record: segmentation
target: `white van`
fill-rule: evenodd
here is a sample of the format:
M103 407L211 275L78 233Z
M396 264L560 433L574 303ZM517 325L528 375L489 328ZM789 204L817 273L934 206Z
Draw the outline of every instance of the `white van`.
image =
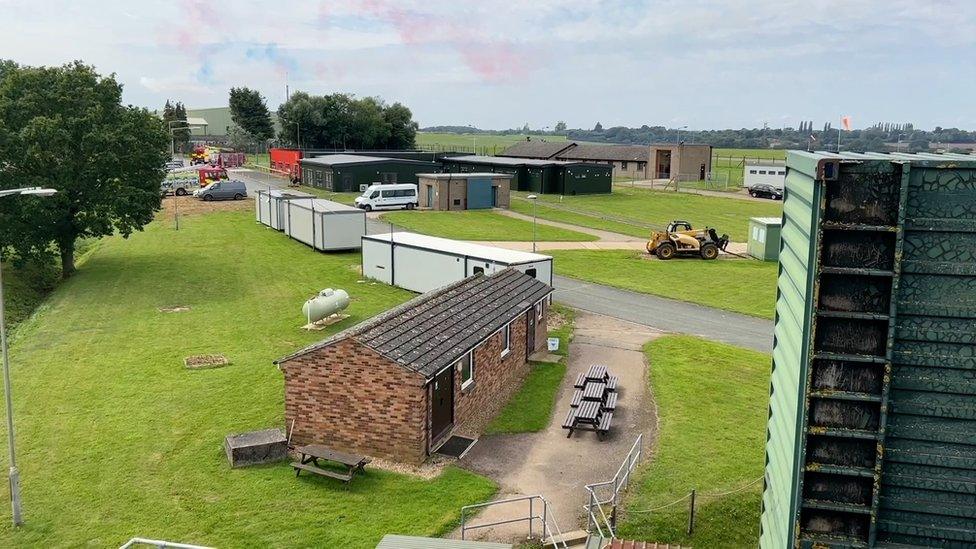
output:
M368 212L377 209L395 209L404 208L411 210L417 206L418 202L417 184L372 184L354 201L355 206Z

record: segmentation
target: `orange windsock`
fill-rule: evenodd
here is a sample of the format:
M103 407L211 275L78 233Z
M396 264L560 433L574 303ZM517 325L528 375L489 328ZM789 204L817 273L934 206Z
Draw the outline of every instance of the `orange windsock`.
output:
M843 129L847 131L851 131L851 120L849 115L845 115L841 117L841 124Z

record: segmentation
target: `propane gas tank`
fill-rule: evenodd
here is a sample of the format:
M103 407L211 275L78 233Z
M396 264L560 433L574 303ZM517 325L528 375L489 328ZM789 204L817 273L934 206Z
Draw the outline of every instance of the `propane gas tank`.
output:
M341 289L336 289L328 288L319 292L317 296L306 301L302 308L303 315L311 322L315 322L333 314L337 313L348 307L350 301L348 293Z

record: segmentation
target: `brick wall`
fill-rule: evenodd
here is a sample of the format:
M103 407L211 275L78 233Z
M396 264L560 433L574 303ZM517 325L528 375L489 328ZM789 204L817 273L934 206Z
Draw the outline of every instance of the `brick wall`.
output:
M526 316L523 312L512 324L510 351L505 357L500 357L503 346L503 333L499 331L488 338L487 342L475 349L474 384L465 390L461 389L461 377L458 371L455 376L455 428L473 434L480 433L520 387L528 368L526 353Z
M295 419L291 442L296 445L319 443L341 451L357 453L411 463L420 463L426 456L426 399L423 376L409 371L349 338L281 364L285 379L285 425L288 429Z

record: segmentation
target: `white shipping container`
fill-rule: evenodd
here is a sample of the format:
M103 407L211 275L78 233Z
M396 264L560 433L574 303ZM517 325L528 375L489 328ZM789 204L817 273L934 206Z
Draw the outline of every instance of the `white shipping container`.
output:
M405 232L396 232L362 237L362 270L364 276L406 289L423 293L452 283L475 274L482 273L489 275L511 266L552 286L552 257L540 254L516 251L436 237Z
M746 163L743 168L743 187L750 188L757 184L768 184L780 190L784 189L785 183L786 169L785 165L763 164L750 164Z
M273 189L271 190L259 190L255 192L255 206L256 220L268 226L280 231L284 230L284 220L285 202L290 200L313 199L314 195L298 191Z
M353 207L321 199L304 200L294 199L282 201L283 207L281 218L282 230L290 237L322 251L357 249L361 246L361 238L366 234L366 212Z

